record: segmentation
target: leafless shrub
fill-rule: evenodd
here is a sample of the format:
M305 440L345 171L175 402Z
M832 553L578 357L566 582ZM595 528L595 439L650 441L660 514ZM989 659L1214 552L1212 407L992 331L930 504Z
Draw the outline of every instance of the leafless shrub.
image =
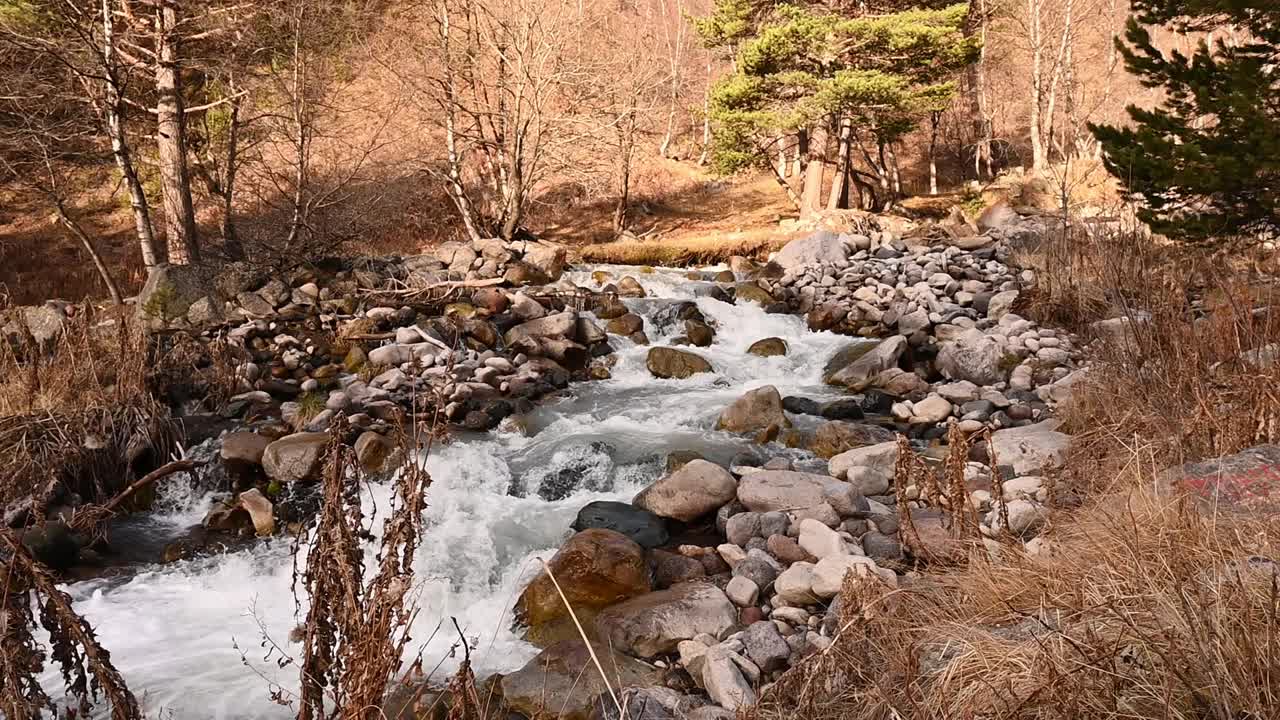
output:
M112 720L141 720L143 715L135 698L111 662L110 653L98 643L92 627L72 607L71 598L57 587L55 579L31 557L18 539L9 531L0 529L0 558L7 555L0 604L0 711L11 720L37 720L47 712L59 717L59 707L41 684L39 677L50 657L60 667L67 693L74 704L66 709L67 717L87 716L101 696L110 705ZM50 640L48 649L34 637L38 611L38 624L49 633Z
M416 608L412 600L414 576L412 560L421 538L422 518L430 477L418 462L417 445L402 437L406 457L396 480L395 496L382 528L377 564L368 577L364 551L375 515L367 515L362 505L362 482L353 451L341 442L346 429L344 418L334 424L323 481L321 514L308 534L310 545L303 568L294 577L310 604L301 632L303 646L298 714L300 720L335 718L353 720L377 717L390 685L400 673Z

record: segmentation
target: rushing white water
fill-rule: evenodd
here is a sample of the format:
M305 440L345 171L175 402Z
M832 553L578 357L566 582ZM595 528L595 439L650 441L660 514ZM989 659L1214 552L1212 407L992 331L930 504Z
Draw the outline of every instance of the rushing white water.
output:
M434 481L428 494L427 527L415 564L421 582L414 652L444 623L422 652L428 668L442 660L441 675L453 669L446 652L456 639L448 619L455 616L469 638L480 641L472 657L478 672L508 671L521 666L537 652L510 631L510 609L521 587L535 572L538 557L549 557L564 539L579 508L596 499L628 499L659 475L667 452L692 449L721 462L752 446L743 439L713 430L718 412L747 390L771 383L784 395L835 396L820 382L823 363L850 339L807 330L801 317L766 314L755 304L732 305L703 297L696 304L718 331L710 348L689 348L710 360L716 372L679 380L655 380L645 369L646 348L616 337L617 361L610 380L579 384L531 414L525 432L498 432L437 447L425 463ZM292 713L269 700L273 682L289 690L297 686L295 668L281 669L263 644L266 637L292 655L301 651L287 639L298 621L291 587L293 568L290 540L278 538L239 551L146 569L123 579L93 580L67 587L149 714L169 713L180 718L285 718ZM600 267L616 275L633 274L651 297L626 302L645 318L652 344L666 344L679 329L657 332L649 321L664 299L695 299L699 285L673 270L641 275L633 268ZM179 486L164 497L164 510L147 518L170 531L199 522L211 499ZM763 358L746 353L747 346L764 337L782 337L790 347L787 356ZM374 485L368 501L385 509L391 487ZM565 469L582 480L567 490L557 479ZM571 274L573 281L590 286L590 271ZM53 691L60 680L51 671L46 682ZM779 446L771 452L804 457Z

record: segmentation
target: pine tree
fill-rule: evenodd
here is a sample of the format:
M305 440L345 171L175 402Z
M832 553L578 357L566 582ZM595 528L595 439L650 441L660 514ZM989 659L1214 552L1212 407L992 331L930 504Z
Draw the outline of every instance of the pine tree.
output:
M825 3L806 5L760 0L717 0L712 13L698 22L698 28L707 46L726 48L734 57L734 72L713 88L710 119L716 124L712 158L718 171L731 172L750 166L768 167L778 137L818 126L835 127L851 121L852 132L882 149L916 126L932 112L944 109L956 90L955 77L977 56L978 42L964 33L968 4L904 9L901 2L875 2L874 13L865 8L850 16Z
M1145 199L1139 216L1157 232L1192 243L1213 243L1219 237L1280 232L1280 126L1280 4L1272 0L1134 0L1136 15L1129 20L1122 52L1128 69L1148 87L1164 89L1166 97L1160 107L1150 110L1130 106L1131 127L1093 126L1091 130L1103 145L1106 167L1131 191ZM1211 44L1202 40L1192 55L1156 49L1148 25L1169 24L1178 33L1203 32L1229 23L1244 40L1231 44L1220 38Z

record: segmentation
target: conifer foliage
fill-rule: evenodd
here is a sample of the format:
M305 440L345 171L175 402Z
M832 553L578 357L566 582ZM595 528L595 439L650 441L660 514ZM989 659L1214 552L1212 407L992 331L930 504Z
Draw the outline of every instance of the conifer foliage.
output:
M955 77L977 56L978 43L963 32L969 9L967 4L908 6L904 3L790 3L773 0L717 0L711 14L698 22L698 29L706 45L724 49L734 57L734 69L713 91L709 110L716 129L712 156L718 170L728 173L749 166L767 166L777 137L819 126L833 127L850 120L856 137L880 148L904 135L932 112L942 110L956 91Z
M1230 235L1260 235L1280 231L1280 42L1280 4L1272 0L1134 0L1136 15L1129 20L1122 52L1129 70L1150 87L1163 89L1167 97L1157 109L1127 108L1133 122L1130 127L1090 126L1104 148L1107 167L1128 189L1145 200L1139 215L1159 233L1201 245ZM1234 32L1210 34L1189 56L1176 51L1162 52L1156 45L1148 26L1167 24L1177 33L1203 32L1230 25Z

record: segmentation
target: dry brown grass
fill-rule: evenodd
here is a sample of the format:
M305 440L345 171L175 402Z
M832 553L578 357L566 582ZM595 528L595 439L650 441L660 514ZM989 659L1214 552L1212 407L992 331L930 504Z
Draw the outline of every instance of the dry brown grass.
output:
M1241 352L1280 340L1280 330L1263 309L1275 305L1266 285L1220 261L1170 258L1130 237L1072 250L1073 264L1041 264L1061 295L1036 297L1034 309L1071 320L1080 328L1106 311L1147 309L1152 318L1127 336L1096 346L1094 366L1063 415L1078 439L1062 481L1087 493L1081 508L1054 511L1040 552L1031 557L1016 543L1001 543L993 555L978 554L959 567L927 569L900 588L845 587L840 634L831 649L796 667L762 697L758 718L855 719L1047 718L1052 719L1136 718L1238 720L1278 717L1280 704L1280 564L1275 563L1280 526L1264 514L1205 514L1188 501L1156 494L1154 479L1166 467L1280 440L1280 368L1252 366L1239 360ZM1204 297L1204 312L1192 311L1191 296ZM1072 296L1067 278L1085 279ZM1066 298L1064 306L1051 307L1049 297Z
M585 246L577 252L579 261L590 263L679 267L727 262L732 256L742 256L763 261L771 252L779 250L791 239L792 235L776 235L768 233L752 233L738 236L717 235L649 241L630 241L622 240L610 243Z

